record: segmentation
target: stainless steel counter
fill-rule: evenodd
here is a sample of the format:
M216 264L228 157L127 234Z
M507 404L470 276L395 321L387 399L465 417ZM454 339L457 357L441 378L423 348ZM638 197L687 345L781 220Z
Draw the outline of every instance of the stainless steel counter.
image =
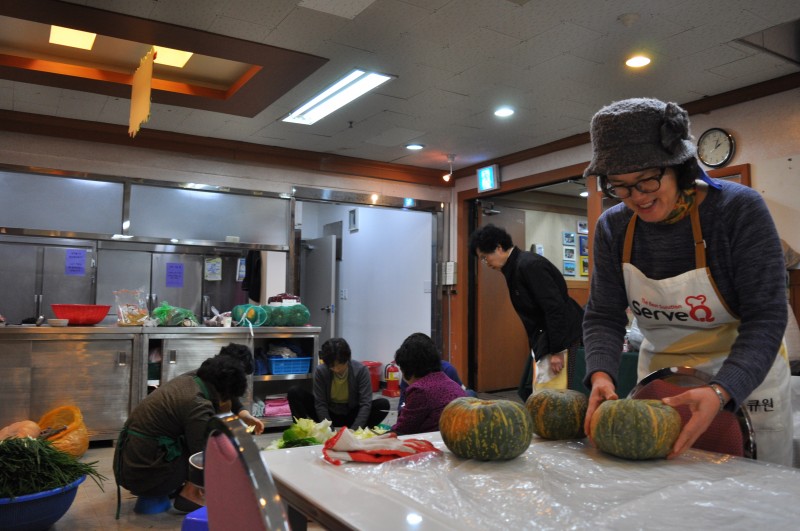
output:
M148 363L151 353L163 357L158 383L162 383L181 373L195 369L207 358L217 354L221 347L231 342L246 344L253 350L267 348L271 340L296 340L313 359L309 374L253 376L249 380L248 393L243 402L249 408L255 392L259 398L269 395L285 393L289 381L310 384L310 374L317 362L319 327L256 327L252 329L243 327L132 327L110 326L41 327L8 325L0 327L0 369L3 373L4 386L0 386L0 427L22 419L38 420L44 413L55 407L73 404L81 409L92 439L114 439L132 409L148 394Z

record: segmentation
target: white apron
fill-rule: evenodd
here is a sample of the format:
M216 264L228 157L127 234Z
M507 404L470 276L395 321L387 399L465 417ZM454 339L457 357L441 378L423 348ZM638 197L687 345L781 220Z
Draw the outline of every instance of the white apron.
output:
M629 306L635 315L644 339L639 351L638 370L639 380L658 369L673 366L687 366L696 368L715 375L727 357L738 334L739 320L729 309L719 293L706 263L705 244L702 237L698 208L705 195L704 190L698 190L697 202L690 212L695 245L696 269L671 278L656 280L650 279L630 263L633 237L637 216L633 215L626 232L622 264ZM793 453L792 442L793 421L790 399L790 371L785 347L783 345L765 379L743 403L749 414L755 431L757 459L792 466Z

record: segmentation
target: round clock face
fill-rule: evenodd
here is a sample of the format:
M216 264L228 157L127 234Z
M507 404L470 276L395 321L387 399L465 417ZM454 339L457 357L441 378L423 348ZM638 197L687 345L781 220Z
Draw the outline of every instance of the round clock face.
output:
M733 137L728 133L722 129L716 128L712 128L703 133L699 138L697 146L699 159L706 165L713 168L721 167L727 164L732 159L735 149L735 143Z

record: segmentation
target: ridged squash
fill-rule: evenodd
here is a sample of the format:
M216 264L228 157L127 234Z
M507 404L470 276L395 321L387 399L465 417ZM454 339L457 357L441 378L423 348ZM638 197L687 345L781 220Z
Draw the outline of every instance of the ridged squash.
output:
M560 389L542 389L531 394L526 402L526 407L531 417L533 425L533 432L543 438L552 440L577 439L585 437L583 426L588 405L588 399L584 394L576 390Z
M440 417L439 427L443 441L449 450L459 457L488 461L512 459L522 454L530 445L533 433L531 419L525 407L521 404L507 400L486 400L470 397L462 397L454 400L445 407Z
M604 452L626 459L638 460L662 458L669 454L681 430L682 425L680 414L673 408L658 400L619 399L603 402L595 411L592 417L590 426L592 438L596 446Z

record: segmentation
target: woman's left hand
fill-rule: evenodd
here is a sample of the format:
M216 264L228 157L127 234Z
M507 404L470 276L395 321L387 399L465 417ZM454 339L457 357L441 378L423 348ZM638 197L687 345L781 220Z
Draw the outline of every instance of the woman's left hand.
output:
M720 407L719 397L710 386L694 388L675 396L662 399L665 404L674 407L684 405L688 406L692 416L681 431L673 446L672 452L668 455L667 459L675 458L690 448L709 426L719 411Z

